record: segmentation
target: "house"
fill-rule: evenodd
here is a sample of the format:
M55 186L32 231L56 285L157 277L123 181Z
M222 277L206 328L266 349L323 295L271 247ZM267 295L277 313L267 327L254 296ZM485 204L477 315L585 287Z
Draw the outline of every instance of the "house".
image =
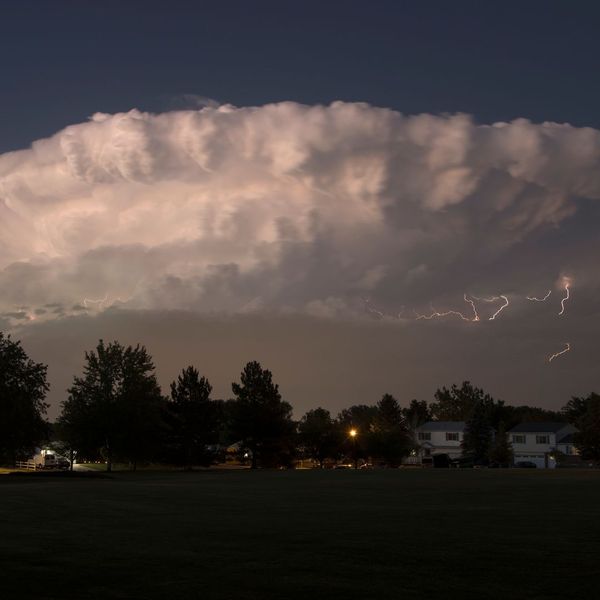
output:
M461 443L464 435L465 425L465 421L429 421L417 427L415 431L415 440L418 447L405 463L410 464L425 464L434 462L436 456L440 458L443 454L448 459L455 459L460 457L462 453Z
M515 463L526 461L534 463L539 468L555 468L557 463L556 456L557 451L569 458L579 454L573 445L573 434L579 431L573 425L563 422L523 422L508 431L509 439L512 445Z

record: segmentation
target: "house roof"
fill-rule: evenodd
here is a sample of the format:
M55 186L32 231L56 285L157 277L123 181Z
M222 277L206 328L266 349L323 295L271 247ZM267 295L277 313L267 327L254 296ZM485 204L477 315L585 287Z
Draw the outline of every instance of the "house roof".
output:
M568 433L557 440L558 445L559 444L573 444L574 442L573 433Z
M567 427L570 427L570 424L565 422L524 422L517 425L510 430L509 433L555 433Z
M465 425L465 421L430 421L420 425L417 429L420 431L429 431L456 432L460 432L464 431Z

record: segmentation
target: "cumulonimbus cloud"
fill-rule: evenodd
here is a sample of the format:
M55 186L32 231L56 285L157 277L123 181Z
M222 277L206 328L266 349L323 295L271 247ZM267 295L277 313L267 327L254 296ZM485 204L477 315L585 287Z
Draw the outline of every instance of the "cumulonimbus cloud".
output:
M96 114L88 122L68 127L50 138L36 141L30 149L0 155L0 308L7 314L47 318L120 304L135 308L174 308L244 312L259 310L303 311L321 315L348 314L366 297L387 304L438 298L455 285L476 285L483 271L497 268L515 247L577 212L577 201L600 199L600 131L552 123L536 124L523 120L479 126L468 116L409 115L364 104L335 102L329 106L308 106L287 102L249 108L209 106L197 111L176 111L156 115L134 111L114 115Z

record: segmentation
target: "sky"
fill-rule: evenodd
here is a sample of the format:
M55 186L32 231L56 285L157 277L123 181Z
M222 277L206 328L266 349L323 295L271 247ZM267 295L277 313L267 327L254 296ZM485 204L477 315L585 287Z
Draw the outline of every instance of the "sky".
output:
M598 390L598 274L600 198L600 84L598 80L600 8L588 2L309 2L40 2L4 2L0 38L0 328L20 339L32 357L49 365L51 417L56 416L73 376L81 371L83 356L100 338L147 345L165 390L181 368L193 363L213 382L216 397L230 397L230 385L249 359L268 367L298 415L319 405L335 412L353 403L375 403L386 391L405 403L412 398L431 400L437 387L468 380L509 403L559 408L572 396Z

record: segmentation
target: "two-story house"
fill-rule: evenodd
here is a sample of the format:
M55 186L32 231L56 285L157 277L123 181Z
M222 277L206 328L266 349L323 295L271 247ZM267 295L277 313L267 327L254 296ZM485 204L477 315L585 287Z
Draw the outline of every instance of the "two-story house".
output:
M573 434L577 432L577 428L570 424L562 422L525 422L517 425L508 432L509 437L513 450L515 464L522 461L532 462L539 468L556 468L556 451L568 456L578 455L573 444Z
M465 426L465 421L429 421L416 428L415 433L415 440L418 446L418 450L416 450L412 462L417 463L425 463L431 461L432 457L439 455L447 455L449 459L459 458L462 453L461 445L463 438Z

